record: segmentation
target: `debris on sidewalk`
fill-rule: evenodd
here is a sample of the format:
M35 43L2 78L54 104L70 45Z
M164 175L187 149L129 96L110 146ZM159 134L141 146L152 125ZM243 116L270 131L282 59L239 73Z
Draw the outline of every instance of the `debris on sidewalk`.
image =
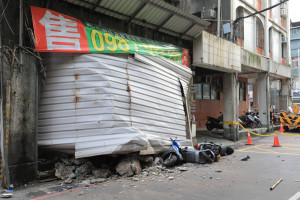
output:
M0 198L11 198L13 195L12 190L7 191L9 190L5 191L4 193L0 193Z
M282 178L276 182L270 189L271 191L284 179Z
M117 171L119 175L130 176L131 176L142 173L141 172L141 166L139 160L133 157L126 157L119 162L116 167L116 171Z
M247 157L241 158L241 161L246 161L251 158L250 157L249 155L245 156Z

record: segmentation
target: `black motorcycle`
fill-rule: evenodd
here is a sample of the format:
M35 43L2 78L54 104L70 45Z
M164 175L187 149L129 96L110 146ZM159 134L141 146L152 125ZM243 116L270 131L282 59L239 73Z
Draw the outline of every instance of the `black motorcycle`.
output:
M257 111L253 111L249 113L253 116L253 117L256 123L256 127L259 128L263 127L262 126L261 120L260 120L259 116L259 112Z
M212 130L214 128L219 129L223 129L223 115L220 111L221 115L218 118L207 116L207 120L206 125L207 130Z
M239 121L242 125L242 126L251 128L252 129L256 127L257 127L257 122L256 122L254 117L248 112L246 112L245 115L239 116L239 120L241 121Z

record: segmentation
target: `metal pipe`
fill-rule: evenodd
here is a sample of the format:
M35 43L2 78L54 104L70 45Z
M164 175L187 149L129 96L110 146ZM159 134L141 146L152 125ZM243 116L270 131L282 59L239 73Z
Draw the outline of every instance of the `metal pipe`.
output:
M9 80L8 79L6 86L6 111L5 109L6 114L5 131L3 142L4 146L3 151L4 156L3 157L3 167L5 167L5 169L4 174L5 172L4 178L6 178L6 182L5 183L7 188L9 188L10 182L10 178L8 164L7 160L8 158L8 146L9 140L10 122L10 106L11 84Z
M21 46L22 48L23 44L23 38L24 26L24 22L23 18L24 20L23 5L23 0L19 0L19 14L20 12L19 19L19 46ZM20 63L22 66L23 62L23 58L22 51L20 48Z
M218 0L218 4L217 15L217 36L220 37L220 28L221 14L221 0Z

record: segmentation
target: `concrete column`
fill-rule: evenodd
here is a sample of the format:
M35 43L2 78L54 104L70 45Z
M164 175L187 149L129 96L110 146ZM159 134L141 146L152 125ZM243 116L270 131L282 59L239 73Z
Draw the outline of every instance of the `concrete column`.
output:
M223 77L223 109L224 121L233 121L237 122L238 108L238 87L237 76L236 74L232 74L226 73ZM238 126L236 125L224 124L224 137L227 139L234 141L238 140Z
M17 69L13 70L11 79L10 106L10 123L9 127L8 146L8 150L7 154L10 183L16 186L35 180L37 177L38 164L37 147L37 132L36 128L37 110L37 75L37 59L31 55L23 54L23 65L17 66Z
M289 103L289 99L290 87L289 80L287 79L283 79L285 80L281 80L281 85L280 98L280 102L279 106L280 110L288 110Z
M258 101L259 97L258 86L257 84L253 84L253 102L254 108L258 108L259 102Z
M268 73L259 73L258 76L258 82L257 86L259 97L258 95L259 111L259 116L262 122L263 127L265 127L269 128L270 124L269 107L269 76L266 74Z

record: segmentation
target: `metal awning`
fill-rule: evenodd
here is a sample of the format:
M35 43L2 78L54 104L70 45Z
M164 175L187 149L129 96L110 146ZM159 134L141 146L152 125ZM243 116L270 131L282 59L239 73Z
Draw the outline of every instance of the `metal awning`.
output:
M139 25L177 37L182 38L187 40L191 40L198 36L209 24L211 23L193 15L187 13L171 5L166 3L161 0L64 0L67 2L107 15L127 22L128 23L133 23Z

